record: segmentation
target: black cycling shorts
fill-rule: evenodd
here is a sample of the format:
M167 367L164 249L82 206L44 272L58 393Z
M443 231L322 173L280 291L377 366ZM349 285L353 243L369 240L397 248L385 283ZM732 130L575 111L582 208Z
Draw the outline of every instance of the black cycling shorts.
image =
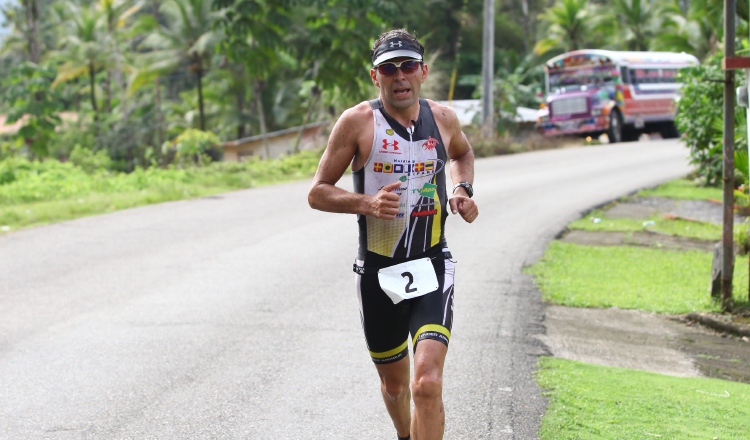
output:
M379 286L377 271L356 275L356 284L360 307L360 315L367 345L373 362L380 364L392 363L408 356L408 340L411 333L413 350L416 351L417 343L424 339L433 339L448 345L452 326L455 264L453 260L444 257L442 252L433 256L432 261L439 283L438 290L419 297L405 300L395 304ZM381 268L406 261L387 258L368 252L364 260L356 260L356 266L371 268Z

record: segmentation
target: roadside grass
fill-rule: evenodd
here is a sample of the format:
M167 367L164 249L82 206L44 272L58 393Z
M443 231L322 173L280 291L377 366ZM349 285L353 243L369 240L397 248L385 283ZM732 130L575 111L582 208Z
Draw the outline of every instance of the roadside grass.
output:
M700 378L681 378L640 371L594 365L562 359L544 357L540 360L537 378L550 402L542 422L540 436L541 440L576 439L642 439L653 438L686 440L691 439L747 439L750 432L750 385L716 379Z
M665 183L655 188L642 190L636 195L645 197L649 196L679 199L702 200L707 200L711 199L718 200L722 200L722 189L702 186L698 183L687 179L676 179Z
M0 162L0 234L18 229L144 205L211 195L229 191L295 180L312 176L316 169L322 150L302 152L276 160L253 160L238 163L220 162L200 167L175 168L161 169L157 168L139 169L131 173L111 173L101 169L88 172L72 164L49 161L41 163L17 159Z
M699 311L714 312L720 310L720 305L712 301L709 292L710 274L713 256L711 252L693 251L674 251L639 247L617 246L586 246L552 241L540 261L525 270L535 276L544 299L557 304L576 307L616 307L626 309L638 309L652 312L678 314ZM738 256L735 264L734 279L734 301L738 308L748 308L748 263L747 256Z
M205 186L184 184L175 185L170 188L164 186L136 191L132 191L117 193L93 193L74 199L68 199L17 204L5 207L0 206L0 233L35 226L93 215L101 214L139 206L177 200L206 196L242 188L230 186Z
M658 216L654 216L645 220L622 218L607 218L605 211L596 209L586 216L569 224L567 228L572 229L591 231L613 231L632 232L648 230L672 235L710 240L720 240L722 235L722 225L681 219L670 219ZM739 232L741 228L747 228L743 225L735 225L735 237ZM592 219L600 219L596 224Z

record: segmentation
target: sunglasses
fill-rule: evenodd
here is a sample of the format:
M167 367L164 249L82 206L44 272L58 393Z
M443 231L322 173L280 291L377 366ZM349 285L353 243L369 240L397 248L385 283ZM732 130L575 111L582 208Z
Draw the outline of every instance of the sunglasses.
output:
M375 67L379 73L384 76L393 76L397 71L399 67L404 74L411 74L417 71L421 65L421 61L415 60L406 60L396 63L392 62L382 63Z

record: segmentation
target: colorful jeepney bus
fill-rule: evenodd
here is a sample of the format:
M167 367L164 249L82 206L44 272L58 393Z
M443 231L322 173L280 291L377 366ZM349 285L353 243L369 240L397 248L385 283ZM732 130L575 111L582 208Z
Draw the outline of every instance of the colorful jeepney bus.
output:
M545 66L545 85L546 97L538 116L538 130L545 135L576 134L594 136L607 132L610 142L637 139L642 131L658 131L665 138L679 136L674 124L676 98L681 84L677 82L676 76L680 68L697 65L698 61L694 56L683 53L655 52L632 52L597 50L579 50L563 54L549 60Z

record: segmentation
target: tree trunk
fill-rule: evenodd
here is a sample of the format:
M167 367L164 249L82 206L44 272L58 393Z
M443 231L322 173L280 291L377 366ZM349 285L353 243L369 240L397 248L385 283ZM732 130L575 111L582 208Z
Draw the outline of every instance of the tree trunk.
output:
M157 145L160 149L164 141L163 135L162 124L163 126L162 117L161 101L160 84L160 79L158 76L155 80L155 104L154 102L156 117L156 125L157 141Z
M302 123L302 125L297 135L294 146L294 152L296 153L300 151L299 148L301 141L302 133L303 135L305 125L307 125L314 109L316 106L321 93L317 87L313 87L312 91L313 95Z
M523 21L523 26L524 32L527 38L523 38L524 48L524 53L528 55L529 49L529 44L530 40L528 37L532 35L530 32L528 0L522 0L521 7L522 5Z
M262 100L262 91L264 87L263 81L255 79L254 88L254 94L256 99L256 103L259 116L260 124L260 132L263 137L267 134L267 130L263 105ZM267 138L263 138L263 144L265 148L266 159L270 159L270 150Z
M106 78L104 82L104 91L105 95L104 110L105 114L111 114L111 92L112 74L112 70L107 70L106 74Z
M127 121L129 114L128 102L127 91L127 82L124 75L123 76L122 71L118 66L118 70L115 72L117 77L117 82L120 86L121 94L121 100L120 105L122 113L123 118L123 122Z
M197 80L197 84L199 104L200 126L201 131L205 131L205 123L204 108L202 88L202 60L198 59L197 61L198 65L196 72Z
M38 64L40 60L40 53L38 33L39 25L39 13L38 0L24 0L25 11L26 13L28 30L27 31L27 40L30 59L33 63Z
M98 119L98 110L95 93L95 68L93 62L89 62L89 68L90 90L90 97L92 105L94 112L94 120L97 121Z
M244 99L244 93L236 93L236 97L237 109L239 116L239 121L237 129L237 139L243 139L246 135L246 129L244 119L245 106Z
M156 120L157 147L160 148L164 141L163 130L162 128L163 122L161 103L160 82L160 78L156 76L154 85L155 87L155 99L154 106L155 106ZM153 17L158 21L159 16L157 0L152 0L151 3Z

